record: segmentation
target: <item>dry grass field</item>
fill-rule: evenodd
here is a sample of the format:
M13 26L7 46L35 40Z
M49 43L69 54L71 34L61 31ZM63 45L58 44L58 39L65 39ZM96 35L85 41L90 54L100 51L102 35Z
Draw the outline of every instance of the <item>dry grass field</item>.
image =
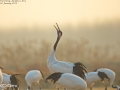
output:
M116 75L115 84L116 84L120 85L120 40L116 41L115 41L114 37L119 37L120 23L118 23L113 25L111 24L103 25L99 25L94 27L93 30L89 27L85 28L81 27L77 28L87 33L82 33L82 31L74 31L77 33L73 33L73 31L69 31L69 30L64 31L63 37L61 39L58 45L56 52L56 56L58 60L68 61L71 62L82 62L87 67L87 71L89 72L94 70L98 68L109 68L115 71ZM54 32L53 34L49 33L51 32L49 31L45 33L39 33L38 31L34 31L32 34L33 31L27 31L19 33L0 32L0 66L4 68L3 72L5 72L9 74L15 73L19 73L22 75L18 76L18 77L20 81L21 90L25 90L26 86L27 88L24 78L25 75L29 70L38 69L42 71L46 78L50 73L47 67L47 59L51 51L53 45L56 39L56 34L55 30L50 30ZM85 39L84 36L82 39L81 36L82 34L86 36L87 38L90 33L89 29L90 30L91 30L91 33L95 32L95 36L91 38L96 41L92 42L92 43L103 42L103 44L97 45L91 45L91 42L90 38ZM52 88L55 88L55 85L49 84L51 83L45 84L43 80L42 82L41 80L41 86L46 89L53 90ZM103 87L102 84L98 83L94 85L96 86L94 87L98 87L93 90L103 90L103 88L99 88L97 88L102 86ZM110 42L113 44L105 44L105 43L110 37ZM100 32L102 30L101 34L99 38L96 36L98 36L96 32ZM107 39L104 37L103 39L103 35L107 37L106 33L107 33L109 38ZM76 38L69 38L70 36L74 37ZM71 36L66 34L71 33ZM29 35L27 37L27 34L31 34ZM87 32L86 28L87 29L89 30ZM51 41L50 37L51 38L53 39ZM39 38L38 36L40 36L40 40ZM90 35L93 36L93 34ZM69 36L68 37L68 38L65 37ZM109 89L113 90L110 88L109 88ZM99 31L94 31L97 30ZM37 86L36 89L37 90Z

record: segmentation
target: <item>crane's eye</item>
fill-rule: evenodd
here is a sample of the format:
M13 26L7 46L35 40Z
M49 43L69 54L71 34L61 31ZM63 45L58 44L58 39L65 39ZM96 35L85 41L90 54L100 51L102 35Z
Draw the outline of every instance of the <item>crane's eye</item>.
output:
M62 32L60 32L59 34L60 38L62 36Z

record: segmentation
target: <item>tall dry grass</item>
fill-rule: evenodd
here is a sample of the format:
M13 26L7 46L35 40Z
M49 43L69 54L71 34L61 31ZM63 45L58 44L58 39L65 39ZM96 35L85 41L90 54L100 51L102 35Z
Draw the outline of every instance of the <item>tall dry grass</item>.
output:
M116 83L120 83L120 77L119 79L120 71L119 67L120 63L120 55L118 47L120 48L120 46L119 45L115 46L111 45L113 46L108 45L106 46L97 46L93 47L89 45L89 41L85 39L81 38L79 41L68 39L59 42L57 49L56 54L57 59L65 61L73 62L80 62L84 63L87 68L88 71L92 71L98 68L102 68L104 67L109 68L116 72L116 75L117 77L115 81ZM44 41L29 40L27 41L23 41L23 43L18 43L20 42L14 41L13 40L12 45L7 45L0 43L0 66L4 67L5 68L5 72L14 73L18 73L25 74L28 70L35 69L39 69L47 76L50 74L48 69L47 66L47 59L51 51L53 44L50 43L50 42L43 40Z
M59 43L56 52L56 58L59 60L67 61L72 62L80 62L84 63L87 68L88 72L94 70L98 68L103 68L103 67L112 69L116 74L115 84L119 84L120 82L120 54L120 42L119 38L120 28L120 20L113 22L109 22L102 24L97 23L95 26L77 25L76 30L77 31L71 30L71 29L75 28L71 26L65 26L64 34ZM19 76L19 78L22 83L21 82L22 87L26 88L26 84L24 78L24 77L27 72L28 71L32 69L40 69L46 77L50 74L50 73L47 67L47 59L52 49L55 40L50 40L57 37L53 37L51 36L56 34L56 32L52 32L54 28L53 26L49 31L45 32L39 31L38 27L36 31L27 31L25 28L19 30L21 31L16 32L12 32L12 31L8 32L0 31L0 66L4 68L3 72L10 73L20 73L23 75ZM42 86L46 88L50 87L52 88L54 87L50 84L46 84L42 81ZM100 86L102 84L98 83L96 86ZM92 43L96 44L94 45L90 44ZM71 36L72 34L72 38L70 38ZM86 38L88 39L84 39L84 37ZM108 44L104 43L107 42ZM61 29L63 29L62 26Z

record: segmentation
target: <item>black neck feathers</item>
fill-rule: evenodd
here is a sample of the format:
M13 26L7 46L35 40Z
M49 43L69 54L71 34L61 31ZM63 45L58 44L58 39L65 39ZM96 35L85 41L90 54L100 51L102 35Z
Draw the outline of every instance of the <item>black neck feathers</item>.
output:
M86 73L87 73L86 69L84 68L86 68L82 63L78 62L76 63L74 63L73 70L73 74L74 74L84 79L86 79L85 74Z
M54 51L56 51L56 48L59 41L59 36L58 36L56 41L54 45Z

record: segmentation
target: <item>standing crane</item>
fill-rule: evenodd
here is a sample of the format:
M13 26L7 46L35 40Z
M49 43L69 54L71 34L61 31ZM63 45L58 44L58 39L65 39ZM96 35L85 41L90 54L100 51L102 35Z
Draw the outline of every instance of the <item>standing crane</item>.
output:
M59 41L62 36L62 32L59 27L57 23L56 22L57 27L55 26L54 26L57 32L57 39L50 54L48 58L47 63L48 68L51 73L59 72L64 73L71 73L76 75L84 79L85 79L85 73L87 72L85 68L87 68L80 62L73 63L64 61L60 61L56 59L55 54L56 48Z

